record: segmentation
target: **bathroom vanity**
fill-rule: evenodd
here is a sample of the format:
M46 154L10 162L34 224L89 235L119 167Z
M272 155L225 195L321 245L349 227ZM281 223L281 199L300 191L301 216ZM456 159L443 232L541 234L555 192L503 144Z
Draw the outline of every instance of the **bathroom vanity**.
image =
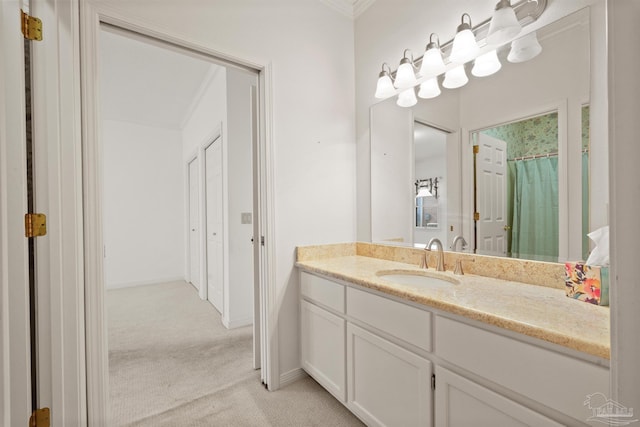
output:
M588 401L594 392L609 396L609 309L566 298L561 286L541 286L473 274L454 276L451 272L453 262L461 256L463 265L483 269L496 258L445 253L446 272L418 268L422 250L357 243L298 248L298 267L301 275L300 304L301 357L303 369L369 426L498 426L523 425L540 426L585 425L594 412ZM533 262L529 268L547 270L546 275L563 271L554 264ZM527 274L522 280L536 281L536 274ZM495 270L500 277L501 266L496 264Z

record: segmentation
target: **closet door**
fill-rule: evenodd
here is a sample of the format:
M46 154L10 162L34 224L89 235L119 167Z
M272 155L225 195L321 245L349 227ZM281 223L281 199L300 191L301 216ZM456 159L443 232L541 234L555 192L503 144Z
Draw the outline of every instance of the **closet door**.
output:
M200 273L199 252L199 224L198 176L198 170L197 159L193 159L188 165L189 183L189 256L190 261L189 270L189 281L196 289L200 289L199 277Z
M223 220L223 186L221 137L217 139L205 149L206 198L207 251L207 275L208 299L215 308L221 313L223 312L223 261L224 257L223 246L224 227Z

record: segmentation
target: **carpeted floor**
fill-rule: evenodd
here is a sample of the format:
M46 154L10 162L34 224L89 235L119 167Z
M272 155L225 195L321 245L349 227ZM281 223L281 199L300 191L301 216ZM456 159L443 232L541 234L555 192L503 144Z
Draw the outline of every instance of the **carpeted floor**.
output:
M252 370L252 327L228 330L221 324L220 316L208 302L200 300L194 288L185 282L172 282L163 284L107 291L111 421L113 426L363 426L361 422L320 386L308 377L278 391L269 393L261 384L259 371Z

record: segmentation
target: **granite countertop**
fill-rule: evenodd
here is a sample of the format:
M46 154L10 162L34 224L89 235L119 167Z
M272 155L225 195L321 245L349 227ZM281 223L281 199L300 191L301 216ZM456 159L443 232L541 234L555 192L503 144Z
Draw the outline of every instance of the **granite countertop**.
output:
M548 287L470 274L455 276L451 271L437 272L432 268L426 271L459 280L459 284L435 288L396 284L375 274L383 270L423 271L417 265L353 254L343 253L332 257L326 255L317 259L310 257L299 257L296 266L303 270L328 276L451 313L499 327L605 359L610 358L610 333L609 308L594 305L566 297L564 290L557 287Z

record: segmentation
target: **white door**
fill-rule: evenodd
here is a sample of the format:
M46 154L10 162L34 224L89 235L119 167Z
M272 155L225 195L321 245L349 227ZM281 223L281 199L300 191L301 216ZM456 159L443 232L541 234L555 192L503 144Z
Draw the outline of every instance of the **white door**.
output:
M198 170L197 159L195 159L188 164L189 182L189 257L190 261L189 266L189 281L196 289L200 289L199 276L200 276L199 247L199 211Z
M222 148L221 138L217 138L214 142L205 149L206 198L207 279L208 299L221 314L223 310L223 261L224 257L223 242L224 225L223 220L223 188L222 165Z
M476 203L479 219L476 223L477 253L486 255L505 256L507 252L507 225L506 218L507 208L506 204L507 192L507 160L506 142L490 136L479 133L477 143L479 148L476 157Z

